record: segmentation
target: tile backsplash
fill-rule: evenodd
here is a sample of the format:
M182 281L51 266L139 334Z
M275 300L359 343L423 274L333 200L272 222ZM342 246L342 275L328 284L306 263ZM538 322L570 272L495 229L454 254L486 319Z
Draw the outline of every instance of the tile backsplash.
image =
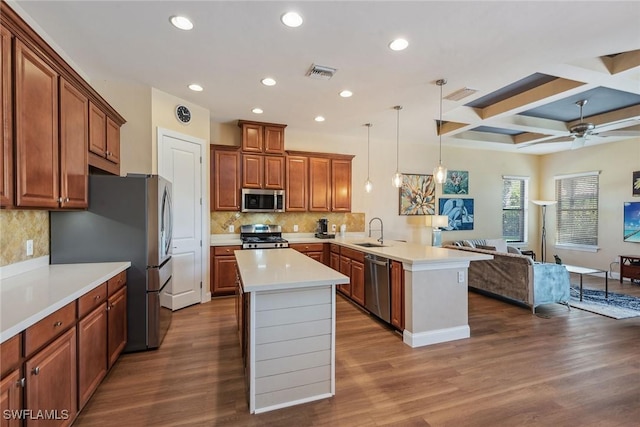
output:
M234 233L239 234L241 225L250 224L270 224L281 225L283 233L294 233L294 225L298 225L298 232L303 233L311 233L316 232L317 220L321 218L327 218L329 222L329 229L331 233L331 224L336 224L336 232L339 232L341 224L345 224L347 232L364 232L365 228L365 213L322 213L306 212L294 213L290 212L284 213L250 213L228 212L211 212L210 216L211 234L230 234L228 230L231 224L235 227Z
M40 210L0 210L0 267L31 259L49 255L49 212ZM33 256L26 256L26 240L33 240L34 251Z

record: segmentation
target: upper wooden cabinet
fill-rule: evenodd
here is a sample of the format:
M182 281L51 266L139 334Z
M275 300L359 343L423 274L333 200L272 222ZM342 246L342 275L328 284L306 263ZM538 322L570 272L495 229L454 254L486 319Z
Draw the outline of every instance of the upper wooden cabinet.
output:
M328 158L323 158L309 157L309 211L326 212L330 211L331 201L331 160Z
M287 125L278 124L255 122L240 120L237 125L242 129L242 152L272 154L284 154L284 130Z
M341 159L331 159L331 211L336 212L351 212L351 160Z
M294 156L288 155L286 159L286 211L298 211L302 212L307 211L308 201L308 167L309 161L308 157L302 156Z
M285 188L285 158L282 156L275 156L251 154L242 154L242 188L272 189L281 190Z
M99 107L90 101L89 110L89 130L90 128L88 149L92 156L99 164L103 159L118 166L120 159L120 126ZM110 169L112 166L107 163L101 163Z
M211 210L216 211L240 211L240 153L237 147L212 145L210 148L211 152L211 166L212 170L210 174L212 178L211 192L210 196L211 204Z
M12 57L11 53L12 37L8 30L0 26L0 102L0 117L2 121L2 127L0 130L0 154L2 158L0 162L0 206L4 207L13 205L13 185L14 181L13 172L13 154L12 135L13 125L12 106L13 106L11 85L12 79Z

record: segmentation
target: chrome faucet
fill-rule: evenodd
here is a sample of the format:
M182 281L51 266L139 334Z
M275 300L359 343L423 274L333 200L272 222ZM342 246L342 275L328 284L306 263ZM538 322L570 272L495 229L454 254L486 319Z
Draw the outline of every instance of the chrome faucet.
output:
M371 237L371 233L372 229L371 230L371 225L374 220L378 220L380 223L380 228L379 230L381 234L379 239L377 239L382 245L383 241L383 223L382 219L378 217L373 217L369 222L369 237Z

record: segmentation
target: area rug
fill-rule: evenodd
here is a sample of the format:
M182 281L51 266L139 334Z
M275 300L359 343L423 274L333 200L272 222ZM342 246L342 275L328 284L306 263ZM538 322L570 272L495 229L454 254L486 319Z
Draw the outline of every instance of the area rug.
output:
M572 286L570 292L570 300L569 304L573 307L616 319L622 319L636 317L640 316L640 298L636 298L632 296L608 292L608 298L605 298L605 292L601 290L595 290L583 288L583 301L580 301L579 292L579 288Z

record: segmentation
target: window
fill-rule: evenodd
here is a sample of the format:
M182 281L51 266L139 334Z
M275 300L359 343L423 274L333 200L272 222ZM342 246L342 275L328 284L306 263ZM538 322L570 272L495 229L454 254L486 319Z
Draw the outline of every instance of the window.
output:
M503 176L502 211L502 236L508 242L527 242L527 212L528 190L528 177L507 176Z
M556 221L556 244L570 246L574 248L595 249L598 243L597 239L598 231L598 202L599 172L587 172L589 173L556 176L556 198L557 202Z

